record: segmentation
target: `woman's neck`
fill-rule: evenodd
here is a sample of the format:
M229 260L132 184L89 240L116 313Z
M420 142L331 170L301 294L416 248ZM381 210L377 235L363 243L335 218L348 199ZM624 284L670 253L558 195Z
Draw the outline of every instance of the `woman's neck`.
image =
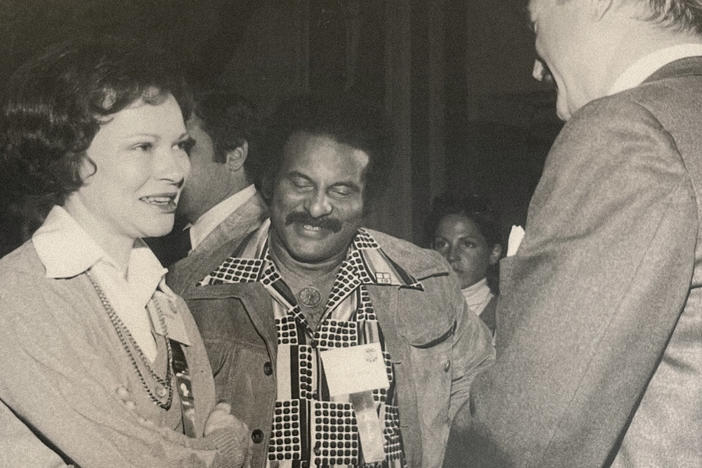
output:
M134 245L135 239L123 234L109 229L105 222L97 218L85 205L75 193L66 199L63 207L83 229L109 256L114 261L119 270L126 274L131 252Z
M477 292L483 289L484 288L490 288L487 284L487 278L484 278L464 288L462 288L463 293L469 295Z

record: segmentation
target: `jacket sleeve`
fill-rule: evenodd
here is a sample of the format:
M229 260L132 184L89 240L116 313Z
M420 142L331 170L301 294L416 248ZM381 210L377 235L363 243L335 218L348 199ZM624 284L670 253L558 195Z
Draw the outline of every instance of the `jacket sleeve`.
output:
M33 459L45 461L51 466L60 463L58 453L66 463L92 467L191 467L242 466L248 442L247 432L241 428L217 431L205 438L190 438L163 427L142 425L135 413L127 409L110 388L116 389L119 383L103 363L97 362L99 355L81 332L68 336L52 314L39 314L35 312L40 302L37 298L10 297L0 295L0 342L4 351L0 363L0 415L12 424L4 426L3 436L0 440L0 453L13 458L7 466L30 466ZM21 451L17 447L27 447L27 452Z
M469 399L472 382L478 374L488 368L494 363L495 355L495 349L492 343L491 333L484 323L475 313L470 310L458 288L453 299L457 319L452 350L452 374L451 397L449 408L449 415L454 427L458 429L463 429L470 424L469 412L467 403Z
M480 466L602 466L607 464L659 361L685 302L692 274L698 221L692 188L673 138L644 107L629 101L609 99L587 105L567 124L550 152L543 175L530 206L525 239L516 255L501 263L501 296L497 313L497 364L475 380L473 398L476 419L470 441L473 450L467 462Z

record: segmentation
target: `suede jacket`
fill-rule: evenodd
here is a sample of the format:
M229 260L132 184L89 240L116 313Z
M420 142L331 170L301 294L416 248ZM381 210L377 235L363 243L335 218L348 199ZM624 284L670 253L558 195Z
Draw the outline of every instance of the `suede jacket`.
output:
M435 252L419 248L405 241L368 229L389 257L422 283L423 290L381 285L369 286L370 295L394 365L404 450L408 467L441 467L450 427L455 415L468 399L471 383L475 375L493 362L494 352L489 331L478 317L467 308L456 278L448 264ZM276 394L276 333L270 296L260 283L197 286L198 282L237 250L239 241L235 240L209 252L199 252L191 261L187 270L176 269L168 274L168 284L185 298L202 333L215 377L217 398L231 403L233 413L248 425L254 445L252 466L264 466Z

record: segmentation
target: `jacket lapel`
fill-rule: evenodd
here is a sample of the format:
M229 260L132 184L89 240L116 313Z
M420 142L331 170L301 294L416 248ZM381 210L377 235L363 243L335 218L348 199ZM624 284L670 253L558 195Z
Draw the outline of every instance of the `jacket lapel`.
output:
M232 213L211 232L197 247L190 255L203 251L206 252L212 251L227 242L237 239L241 239L260 226L263 221L267 216L267 208L261 196L256 192L252 197L236 210Z

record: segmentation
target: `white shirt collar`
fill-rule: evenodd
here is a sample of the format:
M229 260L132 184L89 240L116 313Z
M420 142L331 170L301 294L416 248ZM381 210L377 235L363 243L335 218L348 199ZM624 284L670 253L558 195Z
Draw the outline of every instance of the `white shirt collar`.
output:
M252 184L218 203L203 214L198 219L190 228L191 249L195 249L207 236L231 214L252 197L256 192L255 186Z
M702 56L702 44L698 43L685 43L664 48L653 52L641 58L635 62L620 75L609 90L608 96L638 86L659 69L672 62L683 58L697 56Z
M59 206L54 206L40 228L33 234L32 239L36 251L46 270L46 276L50 278L69 278L80 274L99 263L109 264L117 271L117 265L111 258L72 217L66 210ZM161 281L166 271L145 243L140 238L135 243L130 255L127 270L127 281L131 295L138 303L146 305Z
M483 277L483 279L474 284L463 289L461 291L470 309L474 311L478 315L480 315L489 302L493 295L487 283L487 279Z

